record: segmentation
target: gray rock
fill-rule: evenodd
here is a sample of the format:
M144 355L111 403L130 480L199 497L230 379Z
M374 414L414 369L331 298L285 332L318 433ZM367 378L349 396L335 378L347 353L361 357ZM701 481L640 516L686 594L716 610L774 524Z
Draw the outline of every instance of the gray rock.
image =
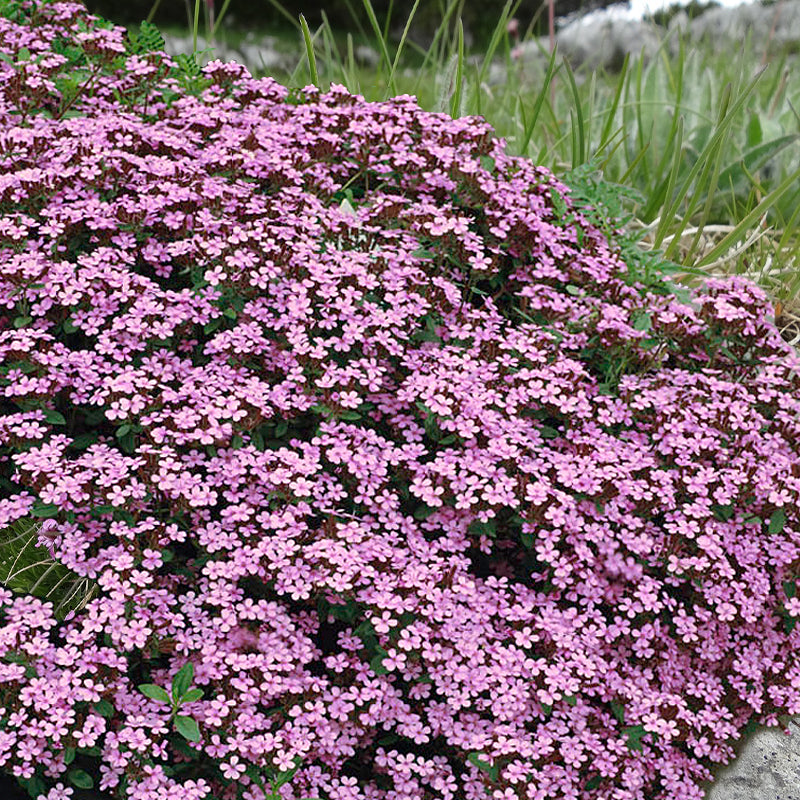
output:
M616 5L581 16L575 16L563 21L555 36L559 52L573 69L584 68L588 70L602 69L614 71L620 68L626 55L637 56L642 54L646 60L655 55L662 43L662 34L655 25L628 17L626 11ZM511 51L514 59L526 65L540 65L547 62L549 55L549 41L546 36L523 42Z
M647 60L656 53L662 40L656 27L643 21L625 18L613 7L587 15L573 22L558 31L556 37L560 51L573 68L584 67L590 70L600 68L616 70L621 67L626 55L637 56L642 53Z
M785 735L780 728L763 728L748 737L742 744L735 760L717 772L714 783L707 789L706 800L800 800L800 727L792 722L788 726L792 736Z
M749 34L755 47L761 49L766 48L769 42L774 46L793 45L800 41L800 0L784 0L770 6L763 6L759 4L742 5L734 8L713 8L691 21L688 32L691 40L698 42L705 40L713 42L715 46L724 46L735 43L741 45Z
M363 66L370 68L376 67L380 61L380 55L375 49L367 45L359 45L354 48L354 57L357 62Z
M291 56L280 52L275 48L276 38L267 36L257 40L251 33L241 43L237 49L231 48L218 41L209 46L204 37L197 37L198 62L202 65L219 58L223 62L234 61L246 66L251 73L268 73L275 70L290 71L294 68L295 62ZM191 36L165 37L165 49L170 55L189 54L193 51L193 40Z
M716 48L740 47L749 36L757 51L774 51L779 48L796 49L800 43L800 0L783 0L767 7L758 3L712 8L691 21L684 10L672 18L667 29L633 18L624 5L617 5L582 15L575 14L557 21L556 40L561 54L573 68L616 70L628 54L634 57L642 54L647 61L655 55L666 39L670 53L677 53L681 35L688 45L709 44ZM549 49L549 39L543 37L523 42L512 51L515 60L523 66L536 68L546 62ZM496 85L505 81L505 67L501 65L492 69L489 84Z
M258 44L245 41L239 45L238 51L234 51L233 59L246 66L251 73L258 72L269 73L274 70L291 71L294 65L291 58L285 54L279 53L266 41Z

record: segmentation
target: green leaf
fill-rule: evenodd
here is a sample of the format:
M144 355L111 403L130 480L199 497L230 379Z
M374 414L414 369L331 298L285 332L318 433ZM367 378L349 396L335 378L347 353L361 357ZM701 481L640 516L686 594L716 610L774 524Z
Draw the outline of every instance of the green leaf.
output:
M314 50L313 39L304 15L300 13L299 18L302 33L306 49L306 54L308 62L311 83L315 86L321 86L318 74Z
M27 325L32 321L32 317L28 316L19 316L14 319L13 322L14 327L18 329L23 327Z
M138 52L143 53L155 51L163 51L165 47L165 42L158 28L153 24L145 20L141 23L139 33L135 40L138 48Z
M763 132L758 113L752 112L746 129L747 145L750 148L754 147L762 143L763 139Z
M93 788L94 785L92 777L86 772L80 769L73 769L68 774L68 778L71 783L78 788L89 789Z
M371 659L370 663L370 667L374 673L374 674L378 676L386 674L389 672L382 664L385 653L382 655L380 654Z
M62 325L62 329L64 333L71 334L77 331L78 327L69 319L63 321Z
M577 702L577 698L575 696L569 695L571 696L564 696L564 700L568 705L572 706L576 706Z
M534 536L529 533L521 533L520 538L523 545L527 550L533 549L534 543Z
M121 450L128 454L133 454L135 447L135 438L133 432L129 431L128 433L118 439Z
M186 693L190 686L193 678L194 672L193 663L187 662L178 672L174 677L172 681L172 695L175 700Z
M595 507L597 511L601 515L605 513L605 506L599 499L595 499L594 501L595 503Z
M302 764L302 760L296 757L297 765L288 770L279 772L276 776L273 783L276 790L291 780L297 772Z
M487 772L492 780L497 780L499 769L499 765L492 765L489 761L482 758L482 754L478 752L472 752L467 755L467 760L481 770Z
M102 717L107 718L111 717L114 712L114 707L107 699L102 699L94 703L94 708Z
M497 518L493 518L486 522L482 522L479 520L475 520L469 525L467 530L470 534L478 536L485 535L491 538L495 538L496 536Z
M375 630L371 622L367 619L360 623L353 631L353 635L360 638L370 637L374 637Z
M429 331L418 331L413 334L413 340L415 341L442 342L441 338L433 332Z
M612 712L615 717L620 723L624 723L624 705L617 700L612 700L610 704Z
M189 741L196 742L200 741L201 737L198 724L193 718L185 715L177 715L175 718L175 728L183 737Z
M45 411L45 420L51 424L60 425L65 425L66 421L65 417L60 413L54 410L49 409Z
M59 509L58 505L52 504L45 504L40 502L36 502L30 512L31 516L38 518L53 518L57 516Z
M651 317L649 313L645 312L640 312L635 315L632 322L632 326L635 330L642 331L650 330L651 324Z
M154 684L142 684L137 686L140 692L149 698L163 703L170 704L171 700L166 690L159 686Z
M482 155L479 159L482 168L489 172L493 172L495 168L496 164L495 160L491 156Z
M734 515L734 507L731 505L713 505L712 510L716 517L722 521L727 521Z
M188 691L180 697L180 703L187 703L194 702L202 698L204 693L204 690L200 688L193 688Z
M776 509L771 516L768 528L769 534L775 534L779 533L783 530L786 518L784 509L781 507Z
M68 747L64 749L64 764L67 766L73 762L76 754L76 749L73 747Z
M784 591L788 599L790 599L796 596L796 585L795 581L785 581L783 584Z
M641 738L647 733L642 725L630 726L623 729L623 733L625 733L627 737L627 743L628 749L640 751L642 750Z
M567 292L571 295L575 296L581 294L581 289L574 285L570 284L565 287Z
M414 510L413 515L415 519L421 521L426 519L434 513L438 509L427 506L424 503Z
M585 785L585 790L591 790L596 788L601 785L603 779L601 775L596 775L588 780Z
M27 779L18 778L17 780L20 786L26 790L29 796L35 800L41 796L45 795L47 791L47 787L42 779L38 776L34 774L31 778Z
M131 431L132 427L130 424L123 424L116 429L115 435L117 439L121 439L127 435Z
M84 450L97 442L98 437L96 433L88 433L75 437L72 441L69 446L70 447L76 450Z
M794 144L798 138L798 134L788 134L756 146L747 151L738 161L728 166L720 173L718 181L721 186L726 186L733 180L746 178L747 172L752 173L762 168L781 151ZM744 163L745 170L741 168Z

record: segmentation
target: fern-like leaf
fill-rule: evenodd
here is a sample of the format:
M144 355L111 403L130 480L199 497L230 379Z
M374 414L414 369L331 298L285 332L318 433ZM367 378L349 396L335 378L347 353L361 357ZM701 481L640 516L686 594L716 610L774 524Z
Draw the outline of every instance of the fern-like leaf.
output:
M198 78L201 74L201 70L194 53L187 54L185 53L181 53L176 56L176 61L183 76L190 79Z
M165 40L157 27L150 22L144 21L140 24L139 34L128 34L130 52L134 54L142 54L150 52L163 52L165 49Z
M54 559L45 547L38 543L42 525L39 521L27 519L18 521L0 532L0 583L17 593L28 594L53 603L56 619L63 619L69 611L81 609L97 591L97 585L89 579L78 575Z

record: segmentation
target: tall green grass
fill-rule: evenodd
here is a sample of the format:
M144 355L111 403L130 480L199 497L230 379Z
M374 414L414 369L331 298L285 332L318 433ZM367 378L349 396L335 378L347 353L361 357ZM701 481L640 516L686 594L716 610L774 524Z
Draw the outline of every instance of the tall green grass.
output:
M342 84L369 100L381 100L399 94L415 94L423 108L456 116L483 115L507 142L509 151L549 167L568 184L576 170L593 171L604 186L617 185L626 211L625 230L640 241L640 247L653 250L682 268L676 278L694 285L707 274L745 274L763 286L787 313L800 307L798 212L800 205L800 78L795 54L779 55L762 66L766 56L746 41L734 58L709 48L690 50L683 41L676 41L673 55L666 39L655 59L627 58L618 74L574 72L557 51L549 53L541 45L539 57L515 58L506 28L521 0L508 0L482 53L467 53L460 16L463 0L440 2L441 22L426 50L409 38L419 0L414 5L408 19L379 22L369 0L352 0L353 31L334 31L323 13L323 24L312 32L303 18L296 20L275 0L269 0L295 28L301 45L294 70L272 76L289 86ZM376 69L364 69L354 58L354 39L370 43L380 58ZM194 35L196 40L200 0L196 0ZM389 37L390 26L403 31L398 38ZM528 52L537 48L528 33ZM214 23L218 30L226 6Z
M361 41L370 40L380 59L372 71L358 65L353 56L353 32L333 31L327 20L313 33L303 19L295 21L276 0L269 0L297 27L305 46L293 72L274 76L290 86L341 84L373 101L404 93L416 95L423 108L458 116L482 114L507 141L509 151L547 166L568 183L573 171L591 164L602 181L626 188L627 231L683 269L678 278L696 284L704 274L744 273L762 285L786 310L800 307L798 212L800 197L800 72L793 68L796 57L787 53L761 67L766 56L746 42L736 59L708 48L689 51L683 41L676 42L677 53L671 54L667 39L653 60L627 59L618 73L575 74L557 52L516 59L506 29L520 1L507 0L483 54L466 54L459 12L463 0L441 3L441 23L427 49L420 48L408 36L419 2L415 3L397 41L388 36L389 24L380 25L369 0L353 10L354 30ZM536 49L529 35L528 53Z

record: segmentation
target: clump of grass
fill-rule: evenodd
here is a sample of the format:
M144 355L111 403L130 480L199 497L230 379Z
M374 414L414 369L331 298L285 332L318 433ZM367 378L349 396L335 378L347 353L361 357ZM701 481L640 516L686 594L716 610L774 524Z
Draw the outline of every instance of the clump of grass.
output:
M335 82L373 101L401 94L415 94L423 108L457 116L482 115L508 143L509 152L529 157L566 181L580 166L592 164L604 183L633 190L620 195L629 214L626 224L642 247L685 269L676 279L694 285L704 275L743 274L761 284L785 310L796 306L799 241L796 209L800 191L800 165L796 156L800 122L796 109L800 88L788 55L762 67L763 55L746 42L740 59L731 59L704 49L688 51L682 40L673 57L666 42L654 60L626 59L619 73L575 74L556 50L546 59L519 59L506 30L520 3L507 0L483 54L468 54L459 17L460 0L449 0L428 50L422 50L409 36L419 4L415 3L396 42L388 34L390 19L382 27L369 0L363 0L359 14L353 9L354 31L360 42L370 41L380 57L377 67L371 70L355 62L353 34L334 31L323 13L323 24L313 32L291 16L277 0L269 0L302 35L305 48L294 69L276 77L292 89L311 82L324 88ZM227 3L215 21L215 31L223 18Z

